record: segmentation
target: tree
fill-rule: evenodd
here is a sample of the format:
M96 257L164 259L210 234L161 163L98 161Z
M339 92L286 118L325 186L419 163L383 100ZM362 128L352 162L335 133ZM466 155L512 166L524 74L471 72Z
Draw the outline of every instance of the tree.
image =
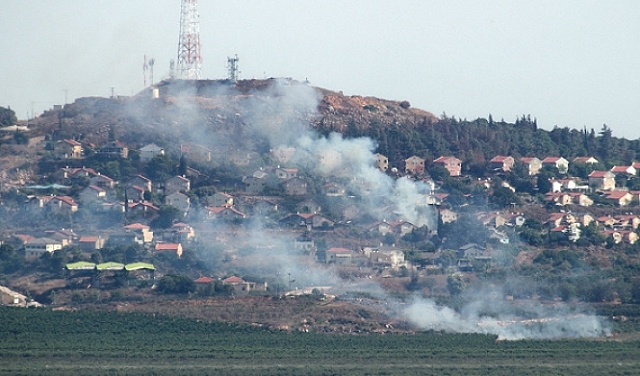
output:
M154 228L167 228L171 227L174 221L180 217L180 210L170 205L164 205L159 208L159 213L157 217L151 221L150 225Z
M466 284L465 282L460 275L450 275L447 279L447 288L451 296L458 296L462 294L466 288Z
M520 204L520 200L518 196L510 189L505 187L499 187L494 189L493 193L490 197L491 202L498 205L502 207L507 207L513 204L518 205Z
M158 283L157 291L164 294L187 294L195 291L195 284L193 280L187 276L171 274L166 274L168 275L163 276Z
M26 132L18 131L16 131L13 136L14 140L17 144L25 144L25 145L29 143L29 138Z
M9 108L5 108L0 106L0 127L4 127L9 126L16 124L17 120L17 118L14 111Z

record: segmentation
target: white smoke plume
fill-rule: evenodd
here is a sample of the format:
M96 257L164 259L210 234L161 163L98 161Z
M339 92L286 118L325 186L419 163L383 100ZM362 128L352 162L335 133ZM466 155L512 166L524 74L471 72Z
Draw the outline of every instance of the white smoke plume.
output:
M358 196L360 209L378 220L392 219L387 215L436 231L437 215L434 209L425 203L424 196L432 192L427 184L407 178L394 179L375 167L376 142L366 137L346 139L336 132L324 138L313 131L309 124L316 116L321 95L318 90L306 85L283 80L272 80L270 88L241 95L228 88L218 88L216 92L208 93L211 102L220 107L225 120L235 119L244 127L210 134L205 131L195 131L196 127L191 127L189 137L213 148L245 148L246 153L257 152L255 139L266 139L269 149L284 148L296 148L291 163L318 178L337 178L348 182L349 190ZM400 305L399 314L421 328L456 332L497 334L501 339L589 337L607 335L610 330L598 317L580 313L563 305L545 307L532 305L515 307L504 302L504 293L493 291L474 291L475 296L467 296L468 303L459 311L417 296L407 305ZM383 289L367 280L360 283L348 283L340 279L331 268L317 265L312 258L292 251L293 235L265 228L258 220L254 221L230 238L231 229L222 224L215 224L210 231L213 236L228 237L224 241L243 257L243 268L257 274L280 276L283 282L297 286L323 286L330 285L339 289L368 291L393 303L384 293ZM180 109L184 122L198 122L204 120L196 106L185 106ZM243 101L243 114L225 113L223 109L234 107L230 101ZM211 257L216 266L224 268L218 259Z

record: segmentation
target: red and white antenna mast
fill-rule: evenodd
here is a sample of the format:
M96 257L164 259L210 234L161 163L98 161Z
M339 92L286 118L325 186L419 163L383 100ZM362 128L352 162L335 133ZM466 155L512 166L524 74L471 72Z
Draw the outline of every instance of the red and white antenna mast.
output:
M197 8L197 0L182 0L180 23L180 34L178 50L178 64L179 78L186 79L201 79L201 64L199 23L199 16Z

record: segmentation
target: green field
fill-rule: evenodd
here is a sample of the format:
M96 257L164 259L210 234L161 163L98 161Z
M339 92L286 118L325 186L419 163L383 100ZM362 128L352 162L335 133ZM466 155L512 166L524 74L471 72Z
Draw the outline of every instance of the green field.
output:
M448 334L429 332L408 335L396 334L341 335L278 332L261 328L139 314L89 311L68 312L40 309L0 308L0 375L295 375L397 375L401 374L432 375L632 375L640 374L640 341L618 341L611 339L587 340L554 340L496 341L496 337L476 334Z

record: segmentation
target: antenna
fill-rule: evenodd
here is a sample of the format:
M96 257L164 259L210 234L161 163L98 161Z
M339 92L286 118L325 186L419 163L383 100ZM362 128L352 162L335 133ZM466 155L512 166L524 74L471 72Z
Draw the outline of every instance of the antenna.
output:
M143 72L143 87L146 88L147 86L147 71L149 67L147 59L146 54L144 55Z
M228 79L234 82L238 81L240 70L239 72L239 68L238 64L239 60L237 53L233 58L229 57L227 59L227 63Z
M175 60L171 59L170 62L170 69L169 67L170 73L170 79L174 79L176 75Z
M154 84L153 69L155 61L154 57L153 59L152 57L150 60L149 58L148 64L150 72L150 84L152 85Z
M178 51L178 66L180 79L201 79L201 64L199 24L199 16L197 8L197 0L182 0L180 22L180 31Z

